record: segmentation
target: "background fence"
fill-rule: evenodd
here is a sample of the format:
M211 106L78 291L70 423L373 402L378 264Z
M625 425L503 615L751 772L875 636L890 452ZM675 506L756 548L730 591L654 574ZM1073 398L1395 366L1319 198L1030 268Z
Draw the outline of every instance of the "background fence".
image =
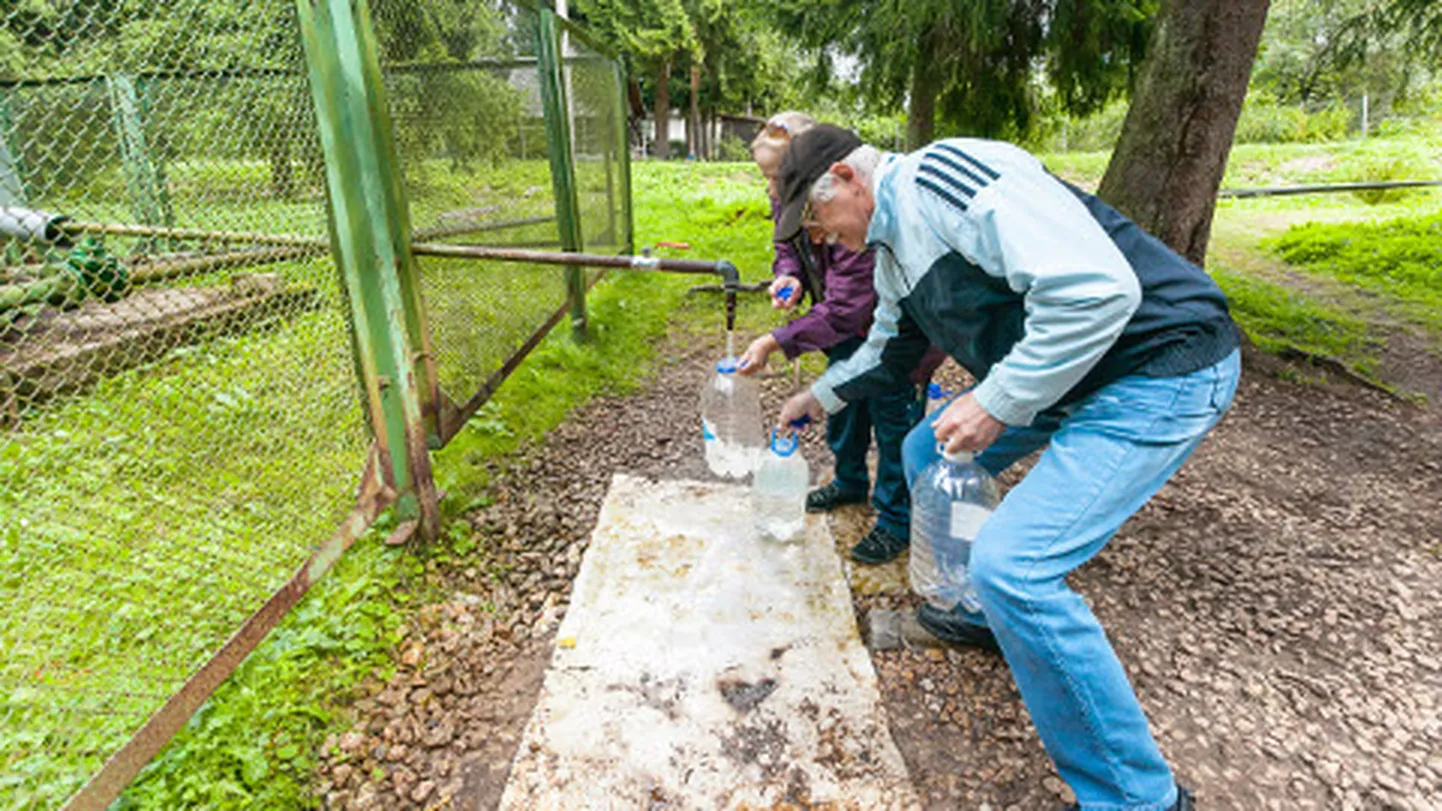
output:
M177 0L166 4L59 2L0 5L0 604L0 807L55 807L95 777L73 803L94 808L112 798L342 550L389 504L424 530L435 511L426 452L454 432L567 308L582 326L586 277L580 270L411 255L412 241L630 251L629 191L619 66L543 7L491 3Z

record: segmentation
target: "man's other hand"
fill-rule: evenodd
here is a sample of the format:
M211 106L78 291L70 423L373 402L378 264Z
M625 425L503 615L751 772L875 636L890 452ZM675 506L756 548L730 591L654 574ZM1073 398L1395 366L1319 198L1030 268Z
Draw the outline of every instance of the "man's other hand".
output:
M810 418L814 422L819 422L825 415L824 409L812 393L807 389L789 398L783 405L778 418L778 427L787 428L794 422L805 416Z
M1008 426L994 418L977 403L972 393L969 392L957 398L944 409L933 425L935 435L939 442L943 443L947 452L969 451L979 453L993 443Z

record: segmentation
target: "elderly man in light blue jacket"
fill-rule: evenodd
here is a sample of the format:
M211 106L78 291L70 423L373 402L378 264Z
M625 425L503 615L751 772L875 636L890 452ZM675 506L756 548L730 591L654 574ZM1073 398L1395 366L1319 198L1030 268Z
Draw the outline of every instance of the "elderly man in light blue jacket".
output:
M1097 619L1064 577L1093 556L1183 463L1231 404L1240 375L1239 335L1221 291L1205 273L1104 203L1050 175L1033 156L1010 144L968 139L943 140L909 155L882 154L840 128L821 126L792 141L779 175L782 210L774 237L786 240L804 226L817 238L875 250L878 303L866 345L783 406L780 423L829 411L903 378L933 342L976 377L978 384L912 431L904 446L905 465L911 480L937 456L937 447L975 452L977 463L996 474L1035 450L1046 449L1030 473L1008 494L975 538L968 569L983 612L922 607L917 618L931 633L954 642L1002 651L1043 742L1083 809L1191 810L1192 800L1160 754L1134 692Z

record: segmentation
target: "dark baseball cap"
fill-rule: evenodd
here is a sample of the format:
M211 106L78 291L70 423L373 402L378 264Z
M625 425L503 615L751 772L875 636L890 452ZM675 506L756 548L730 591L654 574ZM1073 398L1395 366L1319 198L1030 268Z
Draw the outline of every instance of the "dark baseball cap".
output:
M816 181L835 163L842 160L863 143L855 133L837 126L822 123L792 138L781 163L777 177L781 213L774 232L774 239L778 242L790 241L801 229L802 220L810 190Z

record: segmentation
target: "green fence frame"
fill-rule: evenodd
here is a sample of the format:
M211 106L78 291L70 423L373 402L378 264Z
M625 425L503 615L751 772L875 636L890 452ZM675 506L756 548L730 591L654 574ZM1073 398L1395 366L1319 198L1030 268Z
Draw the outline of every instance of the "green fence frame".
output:
M722 275L733 303L738 274L729 263L631 257L634 245L624 71L617 58L540 0L517 0L535 13L536 66L539 72L562 254L538 254L477 247L422 244L412 230L369 0L294 0L325 163L331 249L347 302L358 386L374 440L352 512L289 581L235 631L233 635L66 804L65 809L103 809L109 805L284 616L383 512L394 507L400 525L390 540L435 539L439 529L439 498L431 468L430 449L441 447L568 311L576 339L586 338L586 292L598 277L588 278L582 266ZM439 388L431 336L421 292L417 254L510 260L566 267L566 300L461 407L454 405ZM562 31L613 62L616 87L614 142L605 150L609 230L622 255L585 255L569 116ZM162 168L145 143L146 76L105 76L137 226L119 226L73 223L63 227L73 235L90 230L179 241L197 234L174 227ZM247 234L247 241L276 241L318 252L328 247L320 240ZM0 159L7 159L4 136L12 134L0 87ZM23 170L17 154L0 168L17 180L24 204Z

